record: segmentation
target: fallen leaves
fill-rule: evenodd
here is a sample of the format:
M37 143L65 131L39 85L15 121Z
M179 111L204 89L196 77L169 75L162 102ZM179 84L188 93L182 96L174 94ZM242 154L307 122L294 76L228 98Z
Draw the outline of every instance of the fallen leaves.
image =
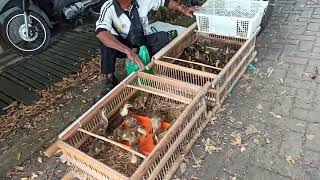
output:
M14 169L18 171L23 171L25 168L26 167L20 166L16 166Z
M273 117L277 119L281 119L283 117L281 115L277 114L274 112L270 112L270 113Z
M41 157L38 157L37 161L40 163L43 163L43 161Z
M183 175L184 173L185 172L187 168L187 164L184 162L183 161L180 165L180 170Z
M254 127L256 126L251 125L247 126L247 127L245 131L245 134L248 135L255 134L256 133L260 133L260 131L259 131Z
M280 78L279 80L281 84L284 84L284 82L283 78Z
M267 77L269 78L274 70L272 67L269 67L267 70L267 75L268 73Z
M262 105L260 104L257 105L259 106L255 107L259 110L263 110L264 109Z
M315 136L316 135L311 134L307 134L306 136L307 140L313 140Z
M100 60L99 56L81 65L81 69L78 73L69 75L68 77L64 77L63 80L54 84L50 87L44 90L39 91L35 92L42 98L31 105L27 106L23 104L15 102L5 108L6 114L0 116L1 121L0 124L0 139L6 138L11 134L15 132L14 130L22 127L27 128L35 128L52 114L58 112L62 103L62 106L71 100L73 97L69 90L72 87L77 87L87 80L91 82L99 82L102 78L100 71ZM86 92L88 88L81 91ZM56 100L62 101L63 103L59 102Z
M235 132L230 135L233 139L232 139L230 144L236 146L241 146L241 134L237 132L236 134Z
M295 164L295 161L292 156L288 155L290 156L286 156L286 159L288 163Z
M216 147L213 142L210 138L206 138L208 139L202 139L202 144L203 142L205 152L210 153L208 154L212 154L214 152L218 152L222 150L222 148L220 147Z
M17 155L16 159L17 159L18 162L21 158L22 153L20 151Z

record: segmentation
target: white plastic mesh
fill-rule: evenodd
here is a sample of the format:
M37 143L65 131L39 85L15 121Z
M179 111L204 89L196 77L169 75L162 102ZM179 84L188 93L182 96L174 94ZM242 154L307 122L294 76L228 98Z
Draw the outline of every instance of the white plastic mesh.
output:
M257 13L261 12L264 8L260 3L254 1L246 0L208 0L202 5L201 9L195 14L204 15L210 15L223 16L230 17L249 18L253 18Z

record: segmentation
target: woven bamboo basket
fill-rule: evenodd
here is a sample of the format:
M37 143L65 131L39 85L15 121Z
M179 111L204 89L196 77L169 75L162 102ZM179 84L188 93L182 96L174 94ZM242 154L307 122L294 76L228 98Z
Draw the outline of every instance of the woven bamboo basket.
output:
M164 48L156 54L154 56L152 62L148 66L149 69L153 69L153 73L158 76L167 77L167 78L179 80L193 85L202 86L207 82L212 82L212 86L209 90L206 98L208 105L222 104L222 103L238 81L246 69L249 63L251 63L256 57L255 44L256 40L256 36L259 30L248 40L243 39L203 33L196 31L196 23L191 26L179 36L171 42ZM217 44L226 45L230 47L234 47L238 49L236 53L222 69L218 69L220 72L215 74L186 67L179 65L173 64L174 61L179 61L188 62L183 59L179 59L184 50L199 39ZM208 66L205 64L201 64L199 65Z
M169 179L175 172L182 160L184 155L191 147L208 121L207 114L207 106L205 100L205 96L212 83L207 82L203 87L197 86L191 86L183 82L159 77L141 72L137 72L130 75L113 90L98 102L78 119L60 134L58 140L45 152L49 157L60 148L63 153L62 158L67 161L70 166L69 173L66 174L65 179L76 177L82 179L114 179L118 180L125 179ZM148 156L144 157L137 152L138 156L143 157L143 161L131 176L127 176L119 172L114 169L81 151L80 147L91 138L101 138L95 133L99 127L99 123L102 117L101 112L104 111L109 120L118 113L121 108L128 100L141 91L148 93L152 96L166 99L173 103L186 105L186 107L178 117L171 124L171 126L165 135ZM108 142L114 145L118 145L117 144L108 139Z

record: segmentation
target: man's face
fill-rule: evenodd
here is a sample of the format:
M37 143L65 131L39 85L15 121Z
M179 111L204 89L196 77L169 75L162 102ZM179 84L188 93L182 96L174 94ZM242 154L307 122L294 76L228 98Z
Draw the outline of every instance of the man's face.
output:
M132 0L117 0L119 3L128 4L132 2Z

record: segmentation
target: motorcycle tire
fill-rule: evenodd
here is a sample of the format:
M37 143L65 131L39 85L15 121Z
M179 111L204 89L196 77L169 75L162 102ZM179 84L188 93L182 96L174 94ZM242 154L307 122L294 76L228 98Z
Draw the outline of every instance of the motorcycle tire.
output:
M266 0L268 1L268 5L264 15L261 22L260 26L261 28L258 34L258 36L262 33L268 24L271 17L273 13L274 8L273 1L274 0Z
M35 29L32 33L35 33L34 37L31 37L35 39L29 39L25 40L22 36L24 28L22 27L24 24L23 17L24 19L24 14L22 10L15 10L6 17L4 21L3 25L5 32L5 36L4 36L9 47L10 47L17 52L24 55L35 54L41 52L47 48L50 42L51 36L50 28L49 27L47 23L41 15L32 11L29 12L29 16L33 21L31 22L37 22L39 26L38 28L36 25L29 26L31 30L31 27ZM34 46L34 48L29 48L29 49L21 47L17 44L27 44L26 47ZM40 36L40 32L43 37L38 44L35 44L36 40L39 40ZM16 39L13 39L12 37L14 33L19 36L15 36Z

